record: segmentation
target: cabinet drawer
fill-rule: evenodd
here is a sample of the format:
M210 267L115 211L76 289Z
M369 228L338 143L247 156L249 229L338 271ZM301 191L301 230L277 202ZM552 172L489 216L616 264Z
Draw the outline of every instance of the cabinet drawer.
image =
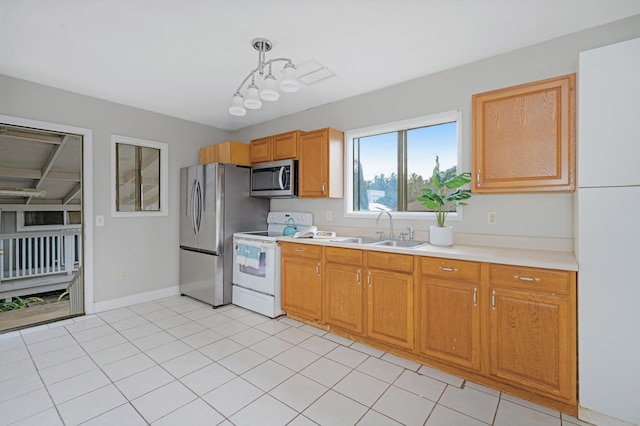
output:
M322 247L313 245L292 243L281 243L281 252L282 256L294 256L310 258L317 259L321 259L321 255Z
M565 294L569 294L572 283L575 281L575 273L568 271L552 270L548 269L532 268L491 264L489 281L493 285L501 285L519 289L526 289Z
M353 265L362 265L362 250L340 248L334 247L325 247L325 253L326 261L329 262L346 264Z
M366 251L366 265L372 268L405 272L413 272L414 257L410 255L394 254L384 252Z
M481 268L480 263L467 261L437 258L420 257L420 274L427 275L444 279L451 280L469 282L480 282L480 272Z

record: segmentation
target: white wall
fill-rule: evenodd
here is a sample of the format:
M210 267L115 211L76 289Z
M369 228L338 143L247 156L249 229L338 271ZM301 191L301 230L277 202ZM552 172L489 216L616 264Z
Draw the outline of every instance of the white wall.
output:
M471 170L471 94L576 72L579 51L584 50L640 35L640 15L629 19L557 39L528 48L466 65L367 94L312 109L269 122L239 130L234 133L234 140L248 141L254 138L296 129L309 130L325 127L333 127L344 131L460 108L463 113L463 142L461 170ZM462 222L449 222L455 228L455 232L507 236L573 238L573 193L554 193L550 194L518 194L474 195L464 209ZM376 227L375 219L345 219L343 200L289 200L272 200L272 210L300 210L314 213L314 224L329 230L332 226L357 227ZM434 221L418 220L410 221L396 220L396 227L414 226L418 230L426 230ZM498 225L487 225L488 211L498 212ZM332 210L333 219L330 223L326 219L326 210ZM303 88L296 96L305 96ZM428 54L417 50L416 54ZM411 64L398 64L405 67Z
M93 131L93 158L91 170L83 170L93 176L93 214L105 216L105 227L93 227L94 253L94 302L99 303L169 288L178 285L178 202L179 168L199 163L199 148L229 139L231 134L222 130L53 88L5 76L0 74L0 114L90 129ZM165 217L137 218L110 218L110 148L111 134L115 134L165 143L169 143L169 214ZM118 272L125 272L125 280L121 282L117 280Z

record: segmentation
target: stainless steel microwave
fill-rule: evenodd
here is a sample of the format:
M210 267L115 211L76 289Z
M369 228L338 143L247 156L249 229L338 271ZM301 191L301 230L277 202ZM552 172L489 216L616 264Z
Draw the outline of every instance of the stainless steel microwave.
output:
M283 160L253 164L251 168L251 190L250 195L255 197L274 198L291 198L297 196L297 170L298 164L297 160Z

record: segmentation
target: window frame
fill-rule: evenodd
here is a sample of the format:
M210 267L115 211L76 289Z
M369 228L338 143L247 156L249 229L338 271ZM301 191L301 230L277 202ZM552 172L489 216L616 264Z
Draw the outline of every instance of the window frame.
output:
M462 158L462 111L458 109L449 111L422 116L358 129L350 130L345 133L345 165L344 169L345 179L345 194L344 213L346 218L376 218L381 212L373 211L353 211L354 190L353 173L353 144L354 139L381 134L395 132L451 122L456 122L457 170L461 170ZM407 219L436 220L435 212L392 211L394 218ZM458 205L457 211L447 214L447 220L462 221L462 208ZM407 149L406 145L402 148Z
M146 140L119 135L111 134L111 176L111 217L149 217L168 216L168 153L169 147L167 143ZM117 189L117 144L124 144L158 149L160 152L160 209L157 211L118 211L116 199L118 194Z

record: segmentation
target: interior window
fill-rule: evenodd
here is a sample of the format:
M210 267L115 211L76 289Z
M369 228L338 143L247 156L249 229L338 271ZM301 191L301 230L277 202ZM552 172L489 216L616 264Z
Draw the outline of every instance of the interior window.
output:
M167 165L167 144L140 140L121 136L112 136L115 169L113 173L114 203L112 215L119 216L141 214L159 214L166 215Z

